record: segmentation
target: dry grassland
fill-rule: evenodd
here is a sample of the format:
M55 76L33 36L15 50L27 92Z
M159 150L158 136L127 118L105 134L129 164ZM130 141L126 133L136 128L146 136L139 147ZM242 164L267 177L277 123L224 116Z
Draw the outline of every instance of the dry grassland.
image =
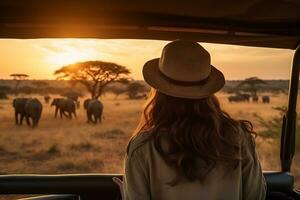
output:
M11 104L12 99L0 101L0 167L0 174L31 173L37 174L42 173L46 174L99 172L106 173L119 173L123 171L123 160L126 144L138 122L145 100L129 100L124 97L114 100L113 96L108 94L103 99L104 107L104 120L102 124L95 125L86 123L86 119L85 112L82 106L77 111L78 119L66 119L54 118L54 109L49 104L45 104L41 96L37 96L43 103L43 113L38 128L34 129L27 127L25 122L22 126L15 126L14 121L13 108ZM249 120L253 122L255 130L259 132L262 128L259 123L255 115L259 115L266 119L269 119L279 114L275 109L272 107L286 105L287 101L287 96L282 94L277 96L271 95L271 104L255 103L228 103L227 98L228 94L218 94L224 109L236 118ZM264 170L280 170L279 159L279 145L278 141L268 138L264 138L258 137L256 141L260 159ZM296 168L300 163L299 155L297 155L294 165Z

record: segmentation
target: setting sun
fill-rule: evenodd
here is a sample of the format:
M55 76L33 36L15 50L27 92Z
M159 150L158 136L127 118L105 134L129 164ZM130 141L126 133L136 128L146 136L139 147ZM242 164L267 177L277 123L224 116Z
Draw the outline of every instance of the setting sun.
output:
M46 51L48 55L46 55L46 61L51 67L52 68L56 69L62 66L78 62L90 60L101 59L100 52L92 48L93 46L89 40L66 39L65 39L61 39L63 40L51 40L46 44L41 47Z
M52 65L59 66L63 66L68 64L82 61L90 59L90 56L82 52L77 51L73 51L71 52L63 52L55 53L50 55L46 58L48 63L49 62Z

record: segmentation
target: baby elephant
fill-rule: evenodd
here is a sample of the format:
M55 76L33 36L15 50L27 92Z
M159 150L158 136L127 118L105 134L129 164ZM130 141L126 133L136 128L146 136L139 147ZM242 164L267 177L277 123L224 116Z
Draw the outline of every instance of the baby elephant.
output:
M98 101L100 100L92 99L86 99L84 102L84 109L86 109L87 117L87 123L92 122L95 124L96 124L99 119L99 123L103 122L102 121L103 107L104 109L102 102Z
M35 127L38 125L42 112L42 105L40 101L38 99L34 98L17 98L13 100L13 106L15 110L15 117L16 125L22 125L22 123L25 116L27 124L29 126ZM32 120L32 124L31 125L30 119Z

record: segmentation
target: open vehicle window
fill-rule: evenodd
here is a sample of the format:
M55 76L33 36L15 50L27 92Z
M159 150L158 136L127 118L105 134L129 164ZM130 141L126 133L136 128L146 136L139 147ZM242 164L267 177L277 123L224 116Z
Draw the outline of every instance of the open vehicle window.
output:
M123 160L127 142L138 123L149 87L143 81L141 72L143 64L150 59L159 57L162 49L168 41L144 40L105 40L83 39L46 39L24 40L4 40L0 41L0 119L0 174L7 174L41 173L48 174L73 173L123 173ZM282 114L286 108L287 102L288 82L293 51L287 50L208 44L202 44L212 55L212 64L223 72L227 81L222 91L217 94L224 109L235 118L248 120L252 122L258 135L256 139L258 153L264 170L280 170L279 152ZM28 127L25 119L22 125L15 125L15 114L13 104L13 98L37 98L43 106L41 117L36 128ZM89 73L94 73L98 66L108 66L103 61L114 63L122 67L123 73L119 80L108 84L94 93L89 89L93 88L93 77ZM95 94L102 101L104 109L101 124L87 123L87 115L84 106L84 100L90 97ZM55 105L50 106L54 98L75 98L77 118L69 119L63 112L61 120L59 112L55 119ZM293 167L297 184L299 172L299 156L297 152ZM89 71L88 67L93 64L97 65ZM97 63L85 61L102 61ZM78 69L85 65L83 71ZM75 66L70 64L81 62Z

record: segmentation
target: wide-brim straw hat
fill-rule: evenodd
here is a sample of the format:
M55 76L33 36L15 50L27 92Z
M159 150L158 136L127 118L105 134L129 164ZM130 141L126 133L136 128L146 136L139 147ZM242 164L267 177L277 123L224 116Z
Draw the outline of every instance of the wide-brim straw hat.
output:
M175 97L195 99L204 98L213 94L220 90L225 85L225 79L223 74L211 64L210 54L199 44L193 41L177 40L167 44L163 49L161 57L146 62L143 68L143 74L145 81L159 92Z

